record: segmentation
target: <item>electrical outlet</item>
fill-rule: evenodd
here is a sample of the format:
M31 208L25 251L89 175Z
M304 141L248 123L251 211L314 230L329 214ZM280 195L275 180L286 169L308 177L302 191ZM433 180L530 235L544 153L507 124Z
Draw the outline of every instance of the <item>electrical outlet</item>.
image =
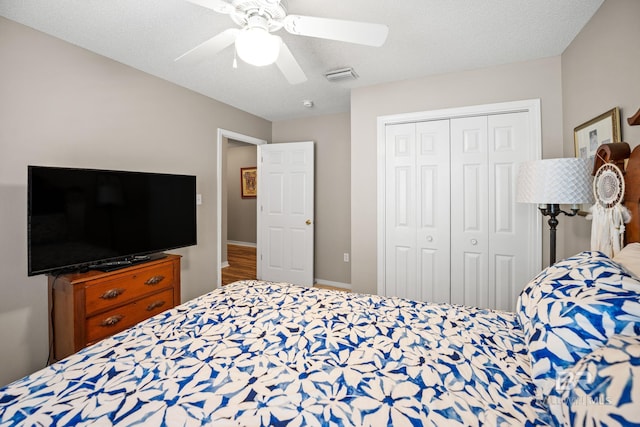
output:
M349 262L350 258L349 260L349 253L344 253L343 256L344 262Z

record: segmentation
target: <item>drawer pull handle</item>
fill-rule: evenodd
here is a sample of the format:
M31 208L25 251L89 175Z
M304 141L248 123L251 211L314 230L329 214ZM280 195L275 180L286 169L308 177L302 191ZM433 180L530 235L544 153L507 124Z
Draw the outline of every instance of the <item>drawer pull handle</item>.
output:
M101 324L102 327L108 327L116 325L119 321L120 321L125 317L122 315L113 315L103 320Z
M148 285L152 286L157 284L161 282L165 277L161 275L157 275L150 278L146 281L145 282L146 285Z
M106 300L111 299L117 298L120 295L125 291L125 289L119 288L115 288L107 291L102 295L99 297Z
M146 310L148 311L152 311L157 308L160 307L162 307L165 303L166 302L162 300L158 300L158 301L153 302L147 306Z

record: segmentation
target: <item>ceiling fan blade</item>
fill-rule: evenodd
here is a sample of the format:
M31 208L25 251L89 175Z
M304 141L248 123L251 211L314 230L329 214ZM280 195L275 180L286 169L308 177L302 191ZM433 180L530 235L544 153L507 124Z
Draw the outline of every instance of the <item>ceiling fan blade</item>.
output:
M180 60L194 63L214 55L233 44L240 30L236 28L230 28L193 48L175 59L176 62Z
M215 11L221 13L228 14L234 11L236 9L232 5L222 0L186 0L192 3Z
M284 27L290 33L299 35L315 37L359 44L377 47L382 46L386 40L388 33L388 29L387 25L334 19L295 15L288 15L284 20Z
M281 40L280 52L276 62L276 64L289 83L293 85L305 82L307 78L304 72L301 68L291 52L283 41Z

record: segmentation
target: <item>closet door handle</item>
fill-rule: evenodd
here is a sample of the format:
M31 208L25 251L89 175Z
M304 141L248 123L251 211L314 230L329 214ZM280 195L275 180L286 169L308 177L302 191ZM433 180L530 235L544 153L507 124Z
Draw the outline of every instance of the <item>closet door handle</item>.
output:
M432 242L434 240L432 236L431 237L430 235L426 237L426 239L428 242Z
M478 244L478 240L476 239L471 239L471 241L470 241L473 246L476 246Z

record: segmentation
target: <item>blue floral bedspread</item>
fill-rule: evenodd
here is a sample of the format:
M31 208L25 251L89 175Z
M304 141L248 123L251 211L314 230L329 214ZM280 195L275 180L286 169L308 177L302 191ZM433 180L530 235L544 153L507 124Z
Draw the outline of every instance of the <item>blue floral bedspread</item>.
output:
M255 426L262 425L315 426L400 426L547 425L549 418L544 402L536 397L522 331L513 313L332 291L256 281L246 281L228 285L161 314L18 381L0 390L0 425L118 425L171 426L186 425Z

